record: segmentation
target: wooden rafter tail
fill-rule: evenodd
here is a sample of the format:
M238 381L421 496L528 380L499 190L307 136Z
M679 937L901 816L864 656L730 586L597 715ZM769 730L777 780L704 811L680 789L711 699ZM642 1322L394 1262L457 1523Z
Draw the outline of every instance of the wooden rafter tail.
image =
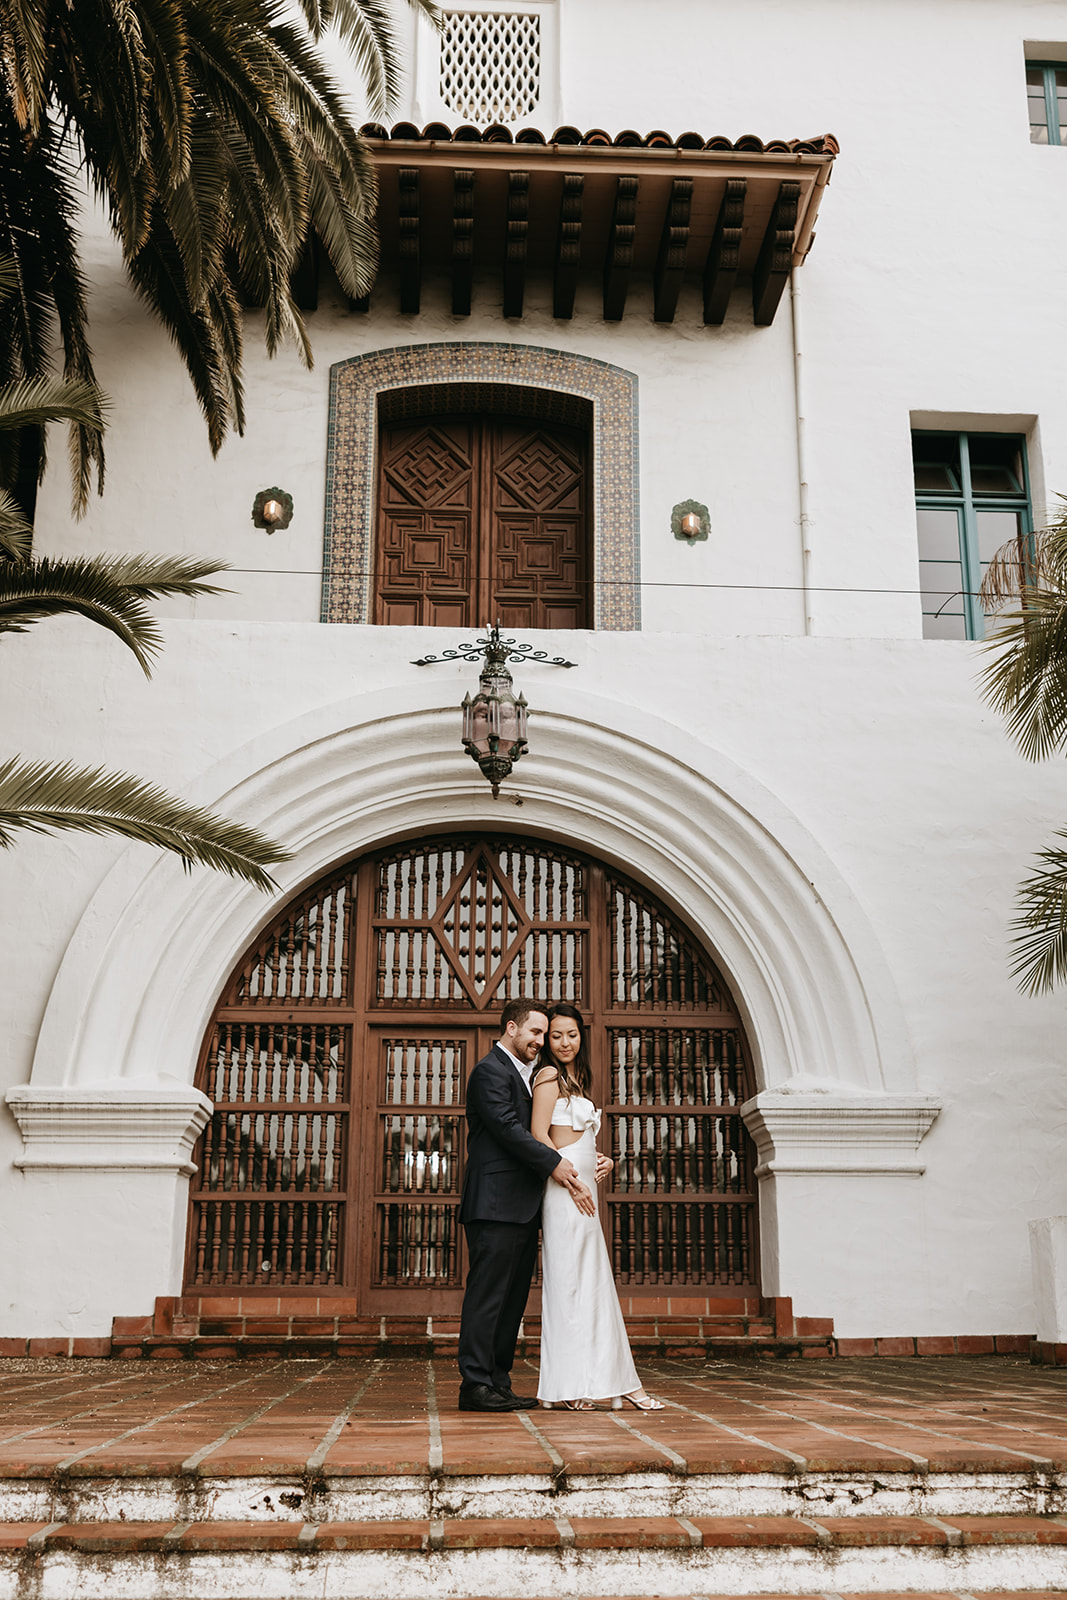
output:
M719 211L705 268L703 286L705 325L721 325L725 319L731 294L737 279L747 188L745 179L728 179Z
M564 174L563 181L557 253L553 289L553 316L558 319L571 319L573 312L580 264L584 177L580 174Z
M473 271L474 193L474 172L470 169L456 169L453 176L452 311L455 316L469 316L471 311Z
M508 176L508 192L503 284L503 314L505 318L521 318L523 314L527 253L528 227L529 173L524 171L511 171Z
M785 180L779 186L778 194L762 244L753 277L753 315L756 326L767 326L772 323L791 269L801 186L796 180Z
M419 168L402 168L399 172L399 233L398 248L400 272L400 311L405 314L416 314L420 311L421 288L420 220L419 215Z
M624 314L633 261L637 202L639 181L636 176L624 175L617 178L615 201L604 271L604 321L621 321Z
M664 323L673 322L687 262L693 183L692 178L677 178L673 181L658 252L654 281L654 321Z

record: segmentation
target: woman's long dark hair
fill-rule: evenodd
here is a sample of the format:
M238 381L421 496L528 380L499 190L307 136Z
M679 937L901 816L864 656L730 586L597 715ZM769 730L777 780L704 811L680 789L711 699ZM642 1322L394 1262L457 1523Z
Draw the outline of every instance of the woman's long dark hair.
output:
M569 1098L573 1093L588 1098L592 1079L585 1024L580 1012L571 1004L563 1002L553 1005L547 1013L550 1031L553 1018L562 1017L574 1021L578 1028L580 1037L579 1052L569 1066L565 1067L555 1059L547 1041L541 1053L540 1066L553 1066L557 1071L560 1091Z

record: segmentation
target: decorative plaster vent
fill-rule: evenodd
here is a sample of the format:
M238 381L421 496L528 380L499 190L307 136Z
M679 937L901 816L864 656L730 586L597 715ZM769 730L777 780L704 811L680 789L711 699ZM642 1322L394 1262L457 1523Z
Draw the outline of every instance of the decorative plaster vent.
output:
M939 1100L923 1095L880 1095L845 1092L837 1084L831 1092L798 1093L787 1090L765 1090L743 1105L740 1112L757 1148L756 1176L795 1174L868 1174L885 1173L920 1176L926 1168L915 1152L942 1108Z
M68 1169L169 1170L187 1176L196 1170L191 1158L196 1139L211 1116L212 1102L193 1086L154 1088L118 1080L101 1086L84 1088L15 1086L5 1096L22 1134L25 1153L12 1164L23 1169Z
M540 17L523 13L444 12L440 65L440 91L443 102L457 115L476 124L511 123L530 113L540 100Z

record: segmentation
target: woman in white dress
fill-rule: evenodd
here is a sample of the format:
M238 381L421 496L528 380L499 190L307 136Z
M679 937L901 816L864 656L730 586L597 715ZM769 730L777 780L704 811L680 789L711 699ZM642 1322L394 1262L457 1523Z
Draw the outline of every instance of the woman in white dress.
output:
M547 1182L542 1214L542 1297L539 1398L543 1406L582 1410L598 1409L592 1397L611 1398L612 1407L620 1410L624 1400L640 1410L663 1410L663 1403L646 1394L634 1367L599 1217L582 1215L569 1193L557 1183ZM613 1168L613 1161L595 1150L602 1115L588 1097L592 1081L581 1014L569 1003L550 1007L546 1045L534 1080L531 1133L544 1144L565 1151L592 1192Z

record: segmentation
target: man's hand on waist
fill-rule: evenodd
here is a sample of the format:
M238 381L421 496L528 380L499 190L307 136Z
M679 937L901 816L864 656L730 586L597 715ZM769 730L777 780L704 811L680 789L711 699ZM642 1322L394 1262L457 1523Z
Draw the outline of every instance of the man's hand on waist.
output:
M551 1178L568 1190L580 1212L591 1217L596 1213L596 1204L590 1191L580 1178L576 1168L567 1158L562 1158L551 1174Z

